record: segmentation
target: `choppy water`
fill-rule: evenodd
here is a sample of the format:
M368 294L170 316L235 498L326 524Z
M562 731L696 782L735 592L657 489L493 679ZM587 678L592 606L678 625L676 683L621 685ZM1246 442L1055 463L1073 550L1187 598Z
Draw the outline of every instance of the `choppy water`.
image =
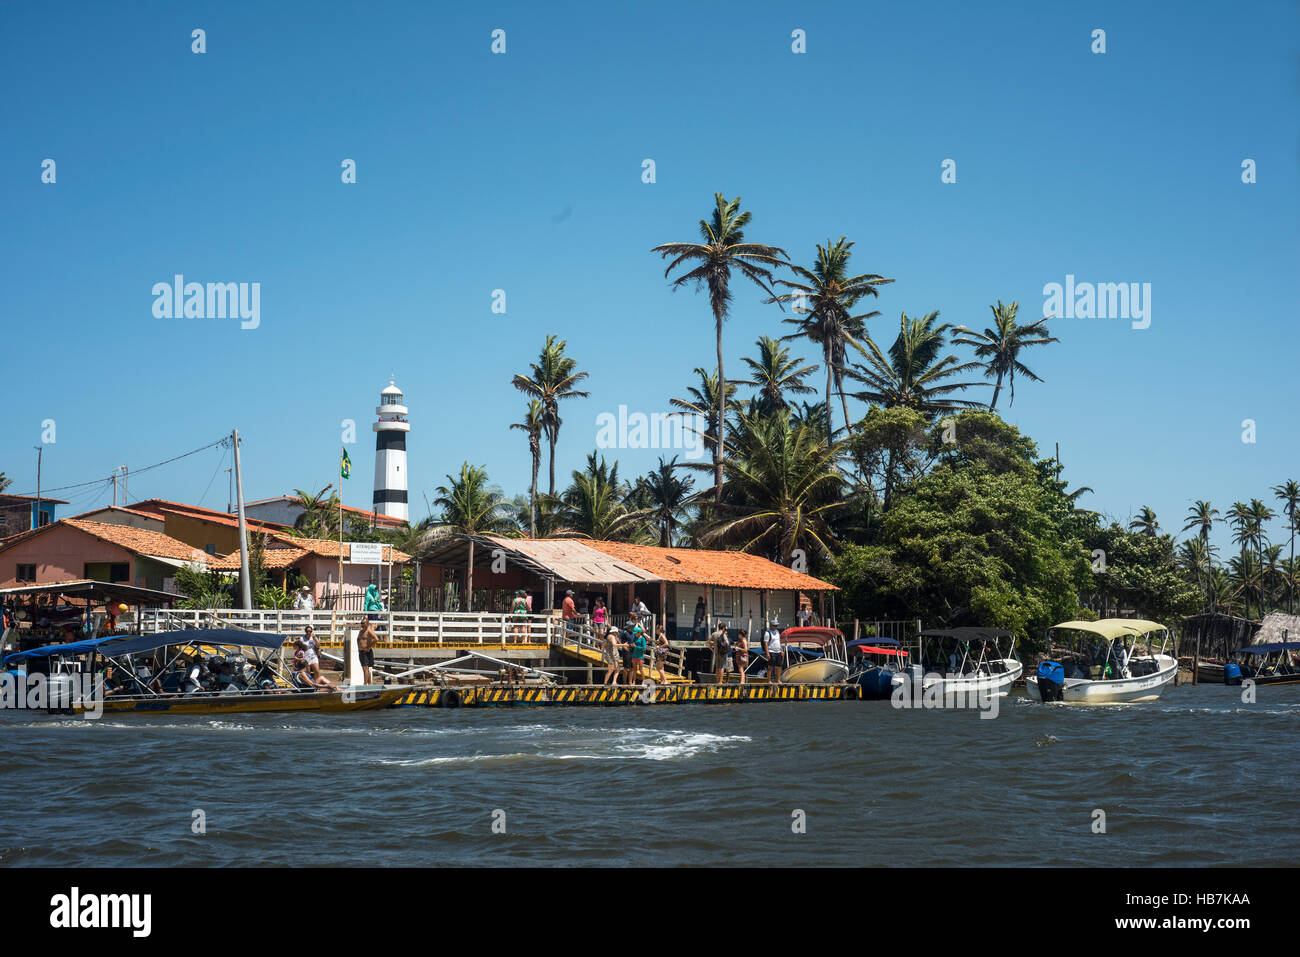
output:
M1171 688L1154 704L1084 708L1008 700L994 721L970 712L898 711L881 701L651 707L443 710L413 708L347 716L238 715L222 720L160 716L93 721L8 713L0 719L0 865L424 865L608 864L647 865L1290 865L1300 811L1300 687L1260 688L1258 704L1242 705L1238 689L1204 686ZM194 809L205 812L207 833L191 833ZM1106 812L1106 834L1093 833L1094 809ZM806 815L806 833L795 833L796 810Z

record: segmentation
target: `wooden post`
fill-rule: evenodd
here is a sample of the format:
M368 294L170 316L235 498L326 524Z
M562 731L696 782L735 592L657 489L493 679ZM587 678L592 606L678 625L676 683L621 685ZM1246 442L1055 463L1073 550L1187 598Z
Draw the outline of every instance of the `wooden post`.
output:
M712 587L709 583L704 586L705 590L706 617L705 621L706 629L706 636L712 633Z
M667 585L666 581L661 581L659 588L660 599L659 606L661 622L666 632L667 614Z

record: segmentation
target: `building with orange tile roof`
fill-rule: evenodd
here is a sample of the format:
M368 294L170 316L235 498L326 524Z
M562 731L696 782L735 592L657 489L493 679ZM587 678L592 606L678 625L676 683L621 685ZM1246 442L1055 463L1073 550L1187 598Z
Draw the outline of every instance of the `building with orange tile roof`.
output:
M176 568L187 563L204 563L211 557L202 550L158 531L76 518L62 520L0 540L0 587L28 584L48 584L85 579L126 584L163 591L174 590L173 580Z

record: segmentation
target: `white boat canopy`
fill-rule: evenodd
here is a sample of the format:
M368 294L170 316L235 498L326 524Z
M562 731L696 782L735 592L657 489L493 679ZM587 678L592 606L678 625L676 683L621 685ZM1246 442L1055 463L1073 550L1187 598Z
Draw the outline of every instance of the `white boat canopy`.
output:
M1121 619L1113 618L1094 621L1068 621L1053 626L1048 630L1074 630L1094 633L1110 640L1126 637L1145 635L1152 632L1167 630L1167 626L1153 621L1140 619Z

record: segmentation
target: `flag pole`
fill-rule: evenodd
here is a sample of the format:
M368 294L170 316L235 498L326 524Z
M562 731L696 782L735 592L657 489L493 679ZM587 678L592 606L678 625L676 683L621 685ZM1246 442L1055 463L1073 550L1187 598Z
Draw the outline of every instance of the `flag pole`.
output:
M343 539L343 509L342 494L344 486L343 475L343 466L341 461L340 467L339 514L339 543L338 566L338 588L334 605L334 619L332 619L332 637L338 638L334 623L337 617L337 609L342 597L343 573L342 545ZM346 455L346 449L343 454Z

